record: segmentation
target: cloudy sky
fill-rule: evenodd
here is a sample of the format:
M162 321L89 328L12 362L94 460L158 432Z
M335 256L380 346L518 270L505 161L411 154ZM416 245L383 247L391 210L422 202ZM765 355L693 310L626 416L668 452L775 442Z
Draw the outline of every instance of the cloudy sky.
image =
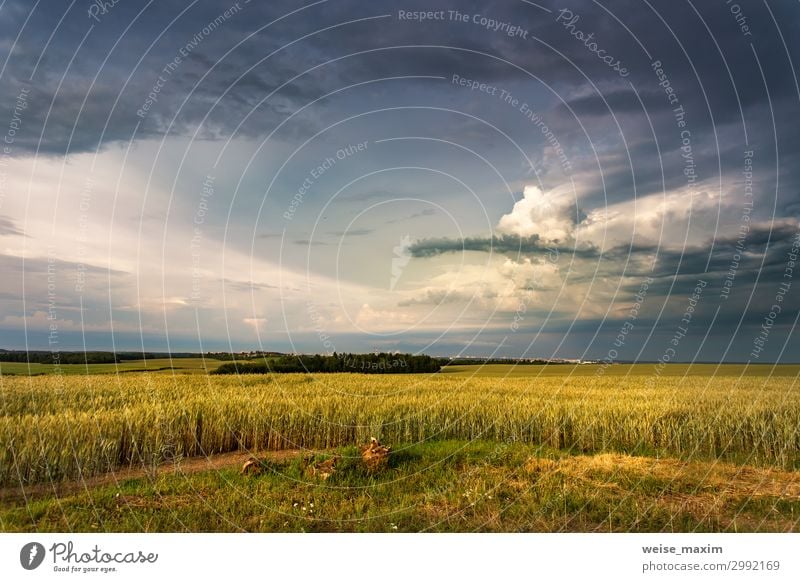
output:
M0 1L0 348L201 350L256 349L309 352L395 350L443 354L690 361L798 361L799 271L793 266L800 241L800 88L794 65L800 62L800 5L795 2L603 1L402 2L321 0L310 3L201 1Z

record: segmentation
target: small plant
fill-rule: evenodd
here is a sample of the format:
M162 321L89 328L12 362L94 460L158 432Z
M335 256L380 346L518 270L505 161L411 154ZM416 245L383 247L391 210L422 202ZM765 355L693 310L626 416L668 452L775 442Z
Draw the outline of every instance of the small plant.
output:
M317 478L322 480L326 480L329 478L336 472L337 464L341 458L341 456L337 454L330 457L315 460L313 456L309 461L307 467L307 476Z
M255 458L249 458L243 465L240 473L243 475L257 475L263 473L263 467L261 461Z
M390 447L382 445L375 437L371 437L370 444L360 448L362 459L369 473L374 473L379 472L387 467L390 453Z

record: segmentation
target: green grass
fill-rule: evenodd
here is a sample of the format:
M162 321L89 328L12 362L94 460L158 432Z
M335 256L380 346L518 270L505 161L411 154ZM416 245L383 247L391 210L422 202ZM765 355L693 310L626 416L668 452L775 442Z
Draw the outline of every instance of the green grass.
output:
M0 362L0 375L34 375L55 374L72 375L105 374L132 372L189 373L204 373L215 369L224 362L218 360L198 358L176 358L171 360L167 358L159 358L148 360L134 360L126 361L116 364L71 364L61 365L34 363Z
M540 446L486 441L442 441L396 447L388 469L374 476L366 472L353 446L337 450L343 457L335 474L325 482L307 475L302 459L264 462L265 472L256 476L241 476L237 467L187 474L172 472L149 478L143 477L105 485L56 498L51 494L29 497L28 504L0 501L0 525L4 531L63 531L162 532L166 531L343 532L433 532L676 531L797 531L800 501L797 496L780 496L792 474L765 470L742 471L734 465L649 459L619 455L583 456Z
M287 374L238 377L161 373L129 373L113 375L14 377L0 378L0 531L782 531L800 531L800 393L796 390L797 366L666 367L657 377L645 365L600 367L561 366L467 367L431 375ZM394 448L389 470L368 475L355 451L373 435ZM317 481L287 449L315 449L317 456L344 455L337 471L328 481ZM270 460L261 476L241 476L238 468L251 451ZM155 466L177 458L184 473ZM209 472L206 454L219 461ZM122 482L109 474L122 471Z
M463 365L445 366L440 373L450 376L461 377L517 378L524 377L562 377L566 379L571 377L622 376L653 376L657 369L657 364L617 364L606 366L598 364L517 365L505 364L490 364L486 365ZM800 375L800 365L794 364L773 365L768 364L684 364L670 364L660 367L659 375L666 377L699 376L711 377L716 376L724 376L767 377L771 376L794 377Z

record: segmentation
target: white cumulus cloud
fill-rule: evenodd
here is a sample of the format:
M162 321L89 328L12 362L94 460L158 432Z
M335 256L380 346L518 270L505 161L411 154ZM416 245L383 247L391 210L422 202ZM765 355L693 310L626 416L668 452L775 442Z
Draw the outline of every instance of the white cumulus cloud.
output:
M536 186L525 186L523 193L523 198L515 203L511 212L501 217L496 229L502 234L516 235L522 237L538 236L540 240L546 243L557 243L566 241L572 238L575 227L575 207L573 199L563 190L555 190L545 193Z

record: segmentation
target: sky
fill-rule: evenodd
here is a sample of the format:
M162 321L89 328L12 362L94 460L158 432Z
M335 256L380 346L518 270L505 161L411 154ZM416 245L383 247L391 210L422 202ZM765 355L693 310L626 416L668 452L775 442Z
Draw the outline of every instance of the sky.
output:
M681 361L797 362L798 354L800 211L800 89L794 63L800 63L800 3L760 1L582 1L416 2L324 0L313 2L149 1L0 2L0 348L205 351L255 349L307 353L398 351L442 355Z

